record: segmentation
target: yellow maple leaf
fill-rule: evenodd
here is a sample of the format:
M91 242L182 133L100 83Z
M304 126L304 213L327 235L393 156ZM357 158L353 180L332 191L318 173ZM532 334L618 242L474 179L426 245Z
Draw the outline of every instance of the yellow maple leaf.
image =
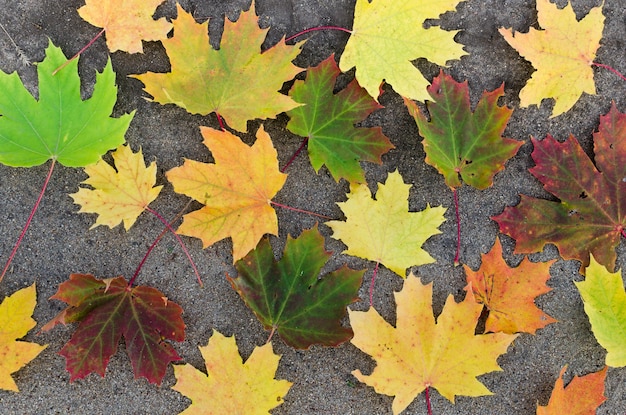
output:
M340 61L340 69L345 72L356 66L356 77L360 85L365 88L372 97L377 98L382 80L392 85L395 91L401 95L415 100L424 101L430 98L426 90L429 83L411 61L421 58L425 58L439 65L445 66L448 60L458 59L465 54L462 45L454 42L454 37L457 31L444 31L437 27L423 28L426 19L437 19L441 13L455 9L460 0L375 0L371 2L367 0L357 0L353 28Z
M256 348L244 364L238 352L235 337L226 337L215 330L206 347L199 347L205 363L208 376L188 364L173 366L177 382L172 388L191 399L193 403L180 415L223 414L244 414L248 415L269 414L270 410L281 404L292 383L285 380L275 380L274 376L280 359L279 355L274 354L271 342Z
M422 285L420 280L412 274L405 281L401 291L394 293L397 306L396 328L386 322L373 307L365 312L349 310L350 324L354 331L353 344L376 360L377 365L371 375L363 375L358 369L352 372L357 379L373 387L379 393L395 397L392 406L393 414L400 414L426 387L434 387L446 398L454 403L455 395L474 396L490 395L492 393L475 377L489 372L502 370L496 362L497 357L506 352L507 348L517 336L502 333L475 335L475 328L483 306L475 303L471 295L466 295L465 300L460 303L455 302L452 295L448 296L442 312L435 323L432 307L432 284Z
M81 205L80 213L95 213L99 215L92 228L103 224L112 228L123 222L126 230L130 229L138 217L158 195L163 186L155 186L156 180L156 165L154 161L146 168L141 150L134 154L130 147L122 145L111 154L115 163L115 168L102 159L84 169L89 176L83 183L91 186L95 189L80 188L78 192L70 195L76 204Z
M164 2L164 0L86 0L86 4L78 9L79 16L94 26L103 28L106 32L107 45L111 52L121 50L130 53L143 53L142 40L155 41L165 39L173 24L164 19L154 20L152 16L157 6Z
M144 83L146 91L160 104L172 103L184 108L189 112L205 115L215 112L224 117L230 126L239 131L246 131L247 120L273 118L279 113L290 110L300 105L287 96L278 92L285 83L302 70L291 63L299 53L299 47L287 45L282 42L260 53L268 29L259 29L253 1L250 10L241 13L237 22L225 21L219 51L209 45L208 22L197 24L192 16L178 6L178 16L174 23L174 37L162 41L171 62L171 73L148 73L134 76Z
M592 8L585 18L578 21L570 4L561 10L547 0L537 0L538 21L542 31L531 27L528 33L512 34L512 30L502 28L498 30L508 43L535 66L536 71L520 92L520 106L539 105L544 98L553 98L555 102L552 118L569 110L584 92L591 94L596 93L593 75L592 64L601 39L604 25L604 18L601 7Z
M367 184L352 185L347 202L337 203L347 217L346 221L330 221L326 223L333 231L333 238L342 240L348 247L343 253L371 260L382 264L400 276L405 277L407 267L431 263L435 261L422 247L423 243L433 235L441 233L438 228L443 222L446 208L427 206L422 212L408 212L408 200L410 185L405 184L399 172L390 173L385 184L379 184L375 201L371 196Z
M0 305L0 389L18 392L18 387L10 375L24 366L38 355L48 345L41 345L34 343L15 340L22 337L36 325L36 321L31 317L36 303L36 291L35 284L16 292L10 296L5 298Z
M240 259L255 247L264 234L269 233L276 235L278 231L278 223L275 211L271 206L271 200L284 185L287 175L280 172L278 168L277 153L272 144L271 138L261 127L257 132L257 139L253 146L249 147L236 136L226 131L221 131L206 127L201 127L204 143L210 149L216 164L209 164L186 159L183 166L174 168L166 173L167 178L173 185L176 192L184 194L204 204L203 208L185 215L184 220L177 232L184 235L200 238L205 248L220 240L228 237L232 237L234 261Z

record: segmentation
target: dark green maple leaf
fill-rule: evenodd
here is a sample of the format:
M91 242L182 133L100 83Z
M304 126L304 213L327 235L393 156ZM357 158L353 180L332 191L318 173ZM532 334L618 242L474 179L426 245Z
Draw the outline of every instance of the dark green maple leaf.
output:
M39 100L35 99L23 85L17 73L6 74L0 71L0 83L2 90L0 99L0 163L16 167L30 167L42 164L51 158L68 167L81 167L97 162L101 156L109 150L117 147L125 141L124 136L134 114L128 114L118 118L111 118L110 115L117 98L117 89L115 85L115 76L109 60L102 73L98 73L92 96L83 102L80 93L80 80L77 69L78 61L74 59L64 68L53 75L54 70L67 61L61 50L50 43L46 51L46 58L37 66L38 76Z
M394 147L379 127L369 128L359 128L354 125L362 121L374 111L382 107L354 80L346 87L335 95L333 92L337 77L341 73L332 55L316 67L308 69L306 81L296 81L290 92L290 96L297 102L305 105L294 108L287 113L292 118L286 127L292 132L307 138L310 161L317 172L324 164L336 180L343 178L351 182L365 182L364 174L359 162L364 161L381 164L381 156Z
M239 277L235 278L228 277L230 283L256 315L266 329L277 332L286 343L294 348L305 349L314 344L335 346L350 339L354 333L350 328L342 326L340 321L346 313L346 306L356 300L364 271L355 271L344 266L320 279L318 275L331 254L324 250L324 239L315 228L303 231L296 240L288 236L283 257L276 261L268 238L264 238L255 249L235 264Z
M82 378L94 372L104 376L105 370L111 356L116 353L120 338L124 337L127 352L136 378L145 377L149 382L160 384L170 362L180 360L179 355L165 339L183 341L185 325L181 317L182 308L165 297L163 293L151 287L143 286L129 287L127 281L122 277L105 280L100 280L89 274L72 274L69 280L61 284L56 294L50 298L66 302L70 306L44 327L46 331L59 323L68 324L74 322L80 323L72 337L59 353L66 358L66 367L71 375L70 381Z
M473 112L470 106L468 82L458 83L450 76L441 72L427 89L434 101L428 104L429 117L421 112L414 102L405 98L405 103L418 124L420 134L424 137L423 143L426 154L425 162L436 168L444 177L447 185L453 188L459 187L462 179L465 183L482 190L492 185L494 175L503 168L505 161L512 157L523 143L515 140L501 137L513 110L497 105L498 98L503 95L503 86L493 91L484 93Z
M501 231L516 239L515 253L528 253L540 251L546 243L555 243L563 258L580 260L585 268L589 264L591 252L598 262L610 270L614 269L616 258L615 250L625 232L626 218L626 114L620 113L614 103L609 113L601 117L598 130L594 135L595 165L572 135L562 144L549 135L543 140L532 139L534 147L532 157L536 165L529 171L544 184L544 189L557 197L559 201L544 200L522 195L520 203L514 207L507 207L503 213L493 218L499 225Z

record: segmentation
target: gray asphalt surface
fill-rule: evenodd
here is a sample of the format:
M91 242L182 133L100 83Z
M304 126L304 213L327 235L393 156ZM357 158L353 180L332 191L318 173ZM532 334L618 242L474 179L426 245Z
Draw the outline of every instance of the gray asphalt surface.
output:
M92 273L98 277L131 276L152 241L162 231L159 221L145 213L127 234L121 227L89 229L95 219L90 215L80 215L68 194L76 192L79 183L87 177L81 170L57 167L44 200L0 290L1 298L36 281L39 301L33 316L40 324L24 339L50 345L40 356L14 375L21 393L0 391L0 414L178 414L191 402L169 387L176 382L170 367L161 387L134 378L127 356L121 351L112 358L105 378L94 375L70 384L64 358L57 353L74 332L71 326L37 336L36 331L63 308L62 302L47 300L71 272ZM532 166L530 136L543 138L547 132L562 140L572 132L591 156L592 132L614 99L620 111L626 111L626 83L606 70L594 69L598 95L585 95L567 114L549 119L551 103L547 101L539 108L518 109L518 94L533 70L497 33L499 26L524 31L537 22L534 0L467 0L441 18L443 28L461 30L456 39L470 53L446 70L459 81L468 79L474 104L484 89L493 90L504 82L506 95L501 102L515 109L505 135L526 143L496 178L494 187L481 192L465 185L459 190L462 230L461 262L478 268L481 254L490 250L499 232L491 217L519 201L519 194L548 197L527 169ZM459 397L454 405L433 390L432 401L434 414L534 414L537 402L546 404L561 367L569 365L565 380L602 369L606 352L595 342L573 281L581 280L577 262L559 260L551 267L550 291L536 302L558 321L533 335L521 335L498 361L503 370L479 377L495 395L477 398ZM185 361L199 368L205 367L197 346L205 345L213 329L236 337L241 354L247 358L255 346L264 344L268 334L225 279L225 272L233 273L229 241L223 241L203 251L200 240L184 238L204 278L205 288L199 288L187 261L171 235L160 242L142 270L138 283L154 286L183 307L187 331L186 341L173 345ZM130 73L167 71L170 66L161 43L145 43L145 54L130 55L118 52L111 55L119 87L119 99L113 115L138 110L126 136L134 150L141 146L147 159L158 161L158 183L166 187L152 207L170 219L184 207L188 199L174 193L163 172L182 164L183 158L213 161L201 141L198 125L218 127L215 116L195 116L178 107L146 102L140 81L126 77ZM372 190L396 168L412 186L409 204L411 210L421 210L428 204L449 207L441 234L428 241L425 248L438 262L414 269L425 283L434 281L434 309L438 315L448 294L463 299L465 282L462 268L453 266L456 233L452 193L435 169L425 164L421 138L400 97L387 85L380 101L385 107L368 118L367 125L380 125L396 147L383 157L384 165L362 164ZM295 383L275 414L391 414L391 397L379 395L350 375L357 368L368 374L376 363L349 343L336 348L313 347L306 351L292 350L275 337L273 350L283 356L276 376ZM81 20L76 11L84 2L77 0L0 0L0 21L31 62L41 61L49 38L71 57L101 30ZM328 25L351 28L354 6L353 0L258 0L256 8L263 26L270 26L266 46L307 28ZM0 166L0 257L4 262L21 230L46 176L48 165L28 169ZM288 169L289 179L275 201L337 218L343 217L335 202L346 200L347 182L336 183L324 168L317 175L304 154ZM604 0L605 29L597 60L626 73L626 3L622 0ZM207 1L180 0L181 5L199 19L211 18L209 29L215 46L226 16L234 19L242 9L249 8L249 0ZM295 63L304 68L319 63L333 52L339 55L348 39L346 32L329 31L312 34ZM395 319L394 291L400 290L403 280L382 266L377 279L373 305L389 322ZM611 415L626 413L626 369L609 369L606 383L607 401L597 413ZM18 71L27 87L36 93L36 68L22 64L10 39L0 31L0 69L6 72ZM83 54L79 66L85 97L92 91L96 70L102 70L109 54L102 38ZM262 123L274 140L282 167L299 146L302 139L286 131L286 115ZM278 210L280 235L272 239L277 253L283 247L287 234L296 235L315 224L315 218L285 210ZM355 268L368 268L359 297L366 299L374 263L335 254L327 269L346 263ZM601 1L573 0L579 19ZM329 251L342 252L344 244L329 237L330 229L320 225ZM549 246L541 253L530 255L534 262L559 258L557 248ZM421 59L414 63L431 80L440 68ZM405 414L426 414L423 393L408 408ZM157 11L157 16L175 16L175 1L167 0ZM513 240L503 237L505 256L514 265L522 259L512 255ZM618 249L618 263L623 269L626 259L623 243ZM350 306L361 311L368 308L366 300ZM249 132L255 132L260 122L249 122ZM246 134L243 140L252 144L254 134Z

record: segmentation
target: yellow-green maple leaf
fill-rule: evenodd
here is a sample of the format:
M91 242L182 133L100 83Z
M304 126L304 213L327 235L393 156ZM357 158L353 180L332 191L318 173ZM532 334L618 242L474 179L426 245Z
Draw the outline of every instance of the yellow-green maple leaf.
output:
M107 46L111 52L121 50L131 53L143 53L142 40L155 41L166 39L168 32L172 29L172 24L164 19L153 20L152 16L155 10L165 0L86 0L86 4L77 10L80 16L85 20L95 26L104 28L106 32Z
M365 88L372 97L378 98L380 85L383 80L393 86L394 90L402 96L421 101L430 99L426 89L429 83L411 62L419 58L425 58L439 65L445 66L447 61L461 58L464 53L462 45L454 42L455 31L444 31L438 27L423 28L426 19L437 19L441 13L454 10L461 0L372 0L357 0L353 28L340 61L340 69L345 72L356 66L356 77L360 85Z
M548 0L537 0L538 22L542 30L531 28L528 33L518 33L513 35L511 30L501 28L499 31L508 43L534 65L536 71L520 92L520 106L539 105L544 98L553 98L555 102L552 117L556 116L569 110L584 92L591 94L596 93L593 75L592 64L601 39L604 25L604 18L601 7L592 8L584 18L578 21L570 4L563 9L559 9Z
M177 18L174 22L174 37L162 41L171 62L171 72L163 74L151 73L134 76L145 84L145 90L160 104L172 103L184 108L189 112L205 115L215 112L224 117L230 126L239 131L246 131L246 121L258 118L273 118L277 114L294 108L299 105L289 97L278 92L285 83L302 70L290 63L299 54L299 47L286 45L284 41L261 53L261 46L269 29L259 29L253 4L248 12L242 12L237 23L226 20L219 50L211 49L208 36L208 22L197 24L192 15L185 12L179 4Z
M183 222L177 232L184 235L200 238L205 248L220 240L228 237L232 237L234 262L243 257L256 246L263 235L267 233L276 235L278 231L278 222L271 200L285 183L287 175L280 172L278 168L277 153L268 134L261 127L257 132L257 140L251 147L247 145L236 136L227 131L221 131L206 127L201 127L204 143L210 149L215 161L215 165L186 159L183 166L172 169L166 173L168 179L173 185L176 192L184 194L204 204L203 208L185 215Z
M441 233L438 228L443 222L446 208L427 206L422 212L408 212L408 200L410 185L405 184L399 172L390 173L385 184L379 184L375 200L371 197L369 189L366 184L352 186L346 202L337 203L347 217L346 221L330 221L326 223L334 231L333 238L342 240L348 247L343 253L371 260L382 264L400 276L405 277L406 269L414 265L421 265L434 262L433 258L422 248L422 244L433 235Z
M292 383L288 381L273 379L281 356L273 354L271 342L255 348L244 364L238 351L234 336L226 337L215 330L207 345L199 348L205 362L207 375L190 365L173 365L177 383L171 388L192 399L192 404L180 415L195 415L204 414L208 415L237 414L254 415L269 414L270 410L281 404Z
M36 304L36 291L35 284L15 292L10 296L5 298L0 305L0 389L18 392L18 387L10 375L17 371L37 356L48 345L41 345L34 343L15 340L26 335L28 331L36 326L36 321L31 317Z
M600 345L607 350L606 365L613 367L626 367L626 294L620 272L611 273L603 266L598 263L591 254L590 263L585 272L585 281L575 283L583 299L585 311L590 321L593 334Z
M397 316L395 328L384 320L373 307L365 312L349 310L350 323L354 331L353 344L376 360L377 365L371 375L363 375L358 369L352 372L357 379L373 387L379 393L395 397L392 405L393 415L401 413L426 387L436 388L442 396L454 403L455 395L474 396L490 395L491 393L476 377L489 372L501 370L496 361L517 336L502 333L475 335L475 328L483 306L476 303L471 294L466 295L465 300L456 304L452 295L448 296L442 312L435 323L432 307L432 283L424 286L419 279L412 274L405 281L401 291L394 293L397 307Z
M134 154L130 147L122 145L111 154L115 164L115 168L102 159L95 164L85 167L85 172L90 176L82 183L91 186L95 189L80 188L78 192L70 195L76 204L81 205L80 213L95 213L99 215L92 228L103 224L112 228L123 222L126 230L130 229L138 217L158 195L163 186L155 186L156 180L156 163L153 162L146 168L141 150Z

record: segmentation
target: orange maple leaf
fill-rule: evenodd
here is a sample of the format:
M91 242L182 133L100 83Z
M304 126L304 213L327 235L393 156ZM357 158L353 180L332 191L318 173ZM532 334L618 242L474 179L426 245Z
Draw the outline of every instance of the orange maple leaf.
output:
M580 377L575 376L566 388L564 387L563 376L568 366L564 366L555 382L555 386L547 406L541 406L537 407L536 415L596 415L596 409L607 399L604 395L604 384L607 370L606 366L598 372L593 373Z
M534 303L534 298L551 290L545 283L550 276L549 269L554 261L542 263L532 263L525 257L517 268L510 268L503 259L501 243L497 238L494 246L489 253L482 256L482 264L478 271L471 270L468 266L464 265L468 285L465 290L471 289L477 302L485 305L489 311L485 329L486 332L503 332L507 333L526 332L534 334L536 330L557 321L540 310Z
M372 308L365 312L349 310L350 322L354 332L353 344L376 360L377 365L371 375L363 375L358 369L352 372L357 379L373 387L379 393L395 397L392 406L394 415L401 412L426 388L432 386L453 403L456 395L475 396L488 395L492 393L475 377L489 372L501 370L496 361L497 357L506 352L509 345L518 336L502 333L475 335L475 329L482 307L474 301L471 295L466 295L464 302L456 303L450 294L435 324L432 307L432 284L422 285L419 279L412 274L405 281L401 291L394 293L397 306L397 319L395 328L387 322Z
M263 235L267 233L276 235L278 231L278 223L275 211L271 206L271 200L284 185L287 175L280 172L278 168L277 153L272 144L270 137L261 127L257 132L257 140L253 146L249 147L236 136L226 131L221 131L206 127L201 127L204 143L210 149L216 164L203 163L192 160L185 160L184 165L173 169L166 173L167 178L173 185L176 192L184 194L204 204L203 208L184 216L184 220L177 232L184 235L200 238L203 242L205 248L220 240L228 237L232 237L234 262L243 257L256 246Z
M155 41L165 39L173 24L164 19L154 20L152 16L157 6L164 2L164 0L86 0L86 5L78 9L79 15L86 21L97 27L101 27L106 31L107 45L111 52L121 50L130 53L143 53L142 40Z
M115 168L102 159L84 169L89 176L83 183L91 186L95 189L80 188L78 192L70 195L76 204L81 205L80 213L95 213L99 215L92 228L103 224L112 228L123 222L126 230L130 229L138 217L159 194L162 186L155 186L156 180L156 164L153 162L146 168L141 150L134 154L130 147L122 145L111 154L115 163Z

